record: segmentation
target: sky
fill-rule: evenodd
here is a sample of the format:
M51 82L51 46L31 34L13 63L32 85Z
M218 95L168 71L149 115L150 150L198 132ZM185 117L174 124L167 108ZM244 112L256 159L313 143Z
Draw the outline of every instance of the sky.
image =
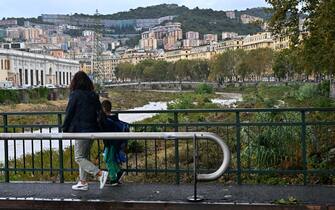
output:
M42 14L71 14L75 13L94 14L97 8L101 14L110 14L122 11L127 11L130 9L165 3L174 3L180 5L184 5L190 8L198 7L201 8L211 8L215 10L232 10L236 9L238 10L255 7L268 6L265 0L0 0L0 17L36 17Z

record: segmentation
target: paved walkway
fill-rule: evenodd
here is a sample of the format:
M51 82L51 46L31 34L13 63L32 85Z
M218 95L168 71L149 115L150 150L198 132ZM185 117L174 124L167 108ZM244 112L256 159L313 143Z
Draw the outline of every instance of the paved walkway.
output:
M193 194L193 185L185 185L145 184L130 184L126 183L121 186L113 187L107 185L103 190L98 190L98 183L90 183L88 192L80 192L71 190L71 184L45 183L26 183L22 184L18 183L0 183L0 200L17 200L21 199L30 200L62 200L91 201L124 202L128 201L143 202L149 201L176 202L185 202L187 197ZM206 203L255 203L268 204L280 199L286 199L292 195L297 200L299 204L335 205L335 186L278 186L256 185L229 186L217 184L206 184L200 183L198 186L199 194L204 195Z

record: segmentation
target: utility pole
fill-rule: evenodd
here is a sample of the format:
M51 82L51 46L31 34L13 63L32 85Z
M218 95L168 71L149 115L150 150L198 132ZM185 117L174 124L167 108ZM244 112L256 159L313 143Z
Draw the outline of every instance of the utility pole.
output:
M103 84L104 80L104 68L102 55L103 51L103 46L101 41L102 37L102 26L101 24L98 10L96 10L95 17L94 15L95 20L93 38L93 42L91 68L91 75L93 79L94 83L101 85Z

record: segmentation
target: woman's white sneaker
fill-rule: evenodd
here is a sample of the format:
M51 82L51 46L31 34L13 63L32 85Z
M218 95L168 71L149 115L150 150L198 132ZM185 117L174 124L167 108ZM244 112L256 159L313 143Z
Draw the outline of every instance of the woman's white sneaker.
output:
M100 185L100 189L103 189L106 183L108 176L108 172L106 171L102 171L102 174L99 178Z
M81 191L87 191L88 189L88 183L82 184L82 183L80 180L77 184L72 186L72 190Z

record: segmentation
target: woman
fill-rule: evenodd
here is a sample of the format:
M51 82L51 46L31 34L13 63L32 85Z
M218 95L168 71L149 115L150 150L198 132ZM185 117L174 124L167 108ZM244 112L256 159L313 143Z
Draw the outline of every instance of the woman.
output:
M79 71L74 76L70 85L70 92L69 101L66 110L66 115L63 127L63 132L82 132L80 133L89 132L99 132L98 119L98 115L101 110L101 106L98 95L94 91L94 87L92 82L85 72ZM107 180L108 172L101 170L88 160L90 149L92 142L91 140L75 140L75 160L79 166L79 182L75 185L71 186L73 190L88 190L87 174L91 174L97 177L100 183L100 189L103 188Z

